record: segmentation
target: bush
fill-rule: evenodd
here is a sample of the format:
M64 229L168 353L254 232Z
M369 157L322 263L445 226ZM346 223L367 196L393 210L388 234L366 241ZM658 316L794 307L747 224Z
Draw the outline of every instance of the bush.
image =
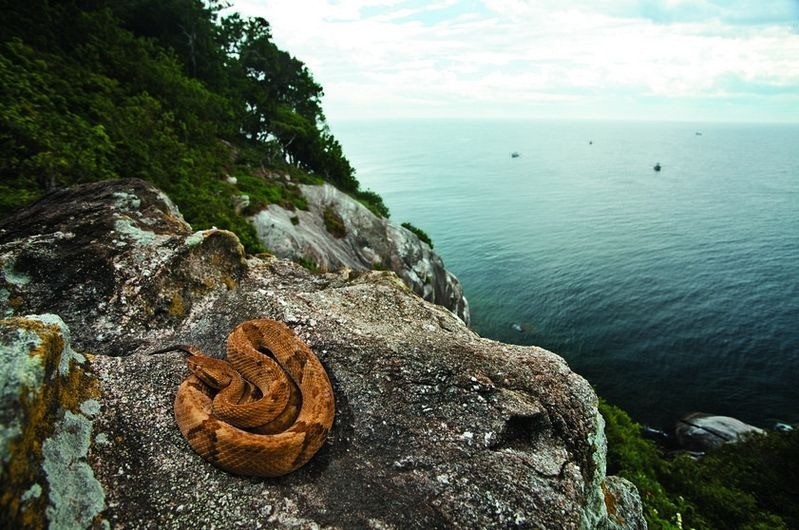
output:
M379 217L386 218L390 218L390 213L388 208L384 203L382 198L375 192L367 190L366 191L360 190L353 193L352 196L362 204L367 207L370 211Z
M431 239L428 234L421 229L416 227L409 222L405 222L400 225L415 234L421 241L429 245L432 250L433 248L433 244Z
M315 274L320 272L320 268L317 262L312 259L304 257L298 257L293 260L307 270Z
M666 492L659 480L669 463L662 457L657 447L651 442L643 438L640 433L640 426L632 421L630 417L621 409L601 400L598 407L606 422L605 431L608 445L607 462L607 474L618 475L628 479L637 486L643 502L644 514L650 529L677 529L676 519L681 507Z
M323 218L326 229L330 233L336 238L342 238L346 236L347 231L343 220L332 206L327 206L323 212Z

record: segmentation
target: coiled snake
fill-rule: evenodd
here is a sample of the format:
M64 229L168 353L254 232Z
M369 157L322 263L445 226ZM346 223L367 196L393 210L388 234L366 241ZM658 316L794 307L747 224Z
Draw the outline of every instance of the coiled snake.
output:
M284 324L273 320L259 319L244 322L235 328L227 338L226 361L206 356L197 347L185 345L172 346L152 353L181 350L187 353L186 361L191 373L179 386L174 404L175 418L181 432L194 451L217 467L235 474L268 477L276 477L292 472L306 463L324 443L334 419L334 397L330 382L322 365L307 345Z

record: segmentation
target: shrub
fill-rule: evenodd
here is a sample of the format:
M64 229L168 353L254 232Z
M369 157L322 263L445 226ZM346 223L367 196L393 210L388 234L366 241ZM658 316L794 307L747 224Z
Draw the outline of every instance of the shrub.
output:
M294 261L309 271L313 273L320 273L320 268L317 262L311 259L302 256L294 259Z
M428 234L421 229L415 226L408 222L405 222L400 225L415 234L420 240L429 245L432 250L434 247L432 241Z
M323 212L323 218L325 226L328 232L331 233L334 237L339 239L345 237L347 232L343 219L339 215L332 206L327 206Z
M352 196L362 204L367 207L370 211L379 217L386 218L390 218L390 213L388 208L384 203L382 198L375 192L368 190L360 190L353 193Z

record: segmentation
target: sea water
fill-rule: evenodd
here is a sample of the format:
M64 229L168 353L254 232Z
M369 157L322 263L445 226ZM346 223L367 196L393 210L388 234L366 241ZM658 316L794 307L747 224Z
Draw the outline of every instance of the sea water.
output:
M428 232L447 267L460 278L471 306L473 329L482 336L511 343L538 345L560 354L608 400L625 408L639 422L666 427L685 412L700 411L733 416L764 427L776 421L799 422L799 125L703 124L622 122L430 121L338 121L332 126L362 185L381 194L397 223L408 221Z

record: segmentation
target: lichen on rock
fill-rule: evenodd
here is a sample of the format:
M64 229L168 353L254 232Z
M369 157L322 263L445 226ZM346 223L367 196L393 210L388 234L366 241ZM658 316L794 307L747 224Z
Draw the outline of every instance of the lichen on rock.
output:
M51 528L76 529L88 528L97 516L105 507L105 493L99 481L95 478L93 470L86 461L91 440L92 422L85 416L67 410L55 427L54 435L43 441L42 448L43 461L42 468L45 473L49 491L49 503L46 509L46 517Z
M3 383L0 399L0 459L2 463L0 505L10 525L21 528L87 528L104 507L104 492L86 461L92 423L88 416L96 410L96 382L86 370L86 358L71 348L68 329L60 318L51 314L6 319L0 322L0 379Z
M3 327L0 331L3 335L0 344L0 398L0 463L7 464L11 458L10 446L13 441L21 435L23 419L16 413L21 400L31 401L44 380L44 368L41 356L21 353L40 346L40 339L35 331L22 328L11 328Z

